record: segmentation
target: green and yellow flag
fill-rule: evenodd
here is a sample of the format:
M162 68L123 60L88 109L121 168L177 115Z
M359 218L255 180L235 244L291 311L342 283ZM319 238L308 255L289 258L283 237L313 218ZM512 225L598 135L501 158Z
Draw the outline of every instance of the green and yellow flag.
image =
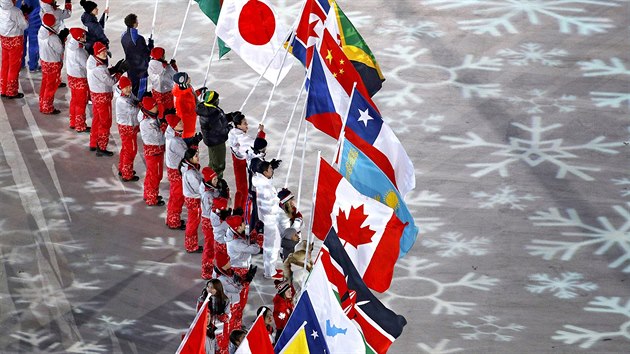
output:
M198 4L202 12L216 25L218 20L223 0L195 0ZM230 48L218 37L219 53L219 58L223 57L226 54L230 51Z

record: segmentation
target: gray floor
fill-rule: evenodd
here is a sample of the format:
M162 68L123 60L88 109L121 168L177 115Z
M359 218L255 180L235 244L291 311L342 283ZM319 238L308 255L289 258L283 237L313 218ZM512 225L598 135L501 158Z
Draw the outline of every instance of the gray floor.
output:
M393 353L454 353L629 352L630 345L630 181L628 157L630 90L630 21L627 1L571 0L460 0L340 2L373 50L388 80L374 99L416 164L417 188L406 197L422 235L410 253L398 262L392 287L380 298L410 322L391 349ZM117 158L97 158L87 150L88 138L68 130L67 116L42 116L38 111L39 74L22 73L21 84L27 100L3 101L0 107L0 260L0 351L34 353L173 353L192 317L195 300L201 288L200 257L183 252L183 234L163 227L164 209L144 207L141 183L121 184L116 174ZM193 4L177 58L180 69L191 73L195 86L202 84L215 28ZM232 53L224 60L213 63L208 86L220 92L225 110L237 110L258 77ZM272 154L276 153L302 78L302 70L296 62L289 76L277 89L266 123ZM132 11L140 15L140 31L146 35L150 29L153 1L112 1L107 30L115 60L122 56L119 41L124 15ZM187 2L162 0L154 38L171 56ZM301 204L308 216L316 151L331 159L333 141L310 128ZM257 278L248 303L246 324L261 303L269 304L274 290L269 282ZM243 110L255 123L261 117L271 86L263 82ZM274 1L283 23L290 24L302 5L295 1ZM60 88L55 103L67 115L69 92ZM289 187L298 189L299 157L290 174ZM294 121L288 136L288 147L293 143L298 126ZM140 177L145 173L141 157L135 164ZM283 184L287 169L279 173L277 185ZM66 25L77 25L81 10ZM287 146L281 156L287 162L291 154Z

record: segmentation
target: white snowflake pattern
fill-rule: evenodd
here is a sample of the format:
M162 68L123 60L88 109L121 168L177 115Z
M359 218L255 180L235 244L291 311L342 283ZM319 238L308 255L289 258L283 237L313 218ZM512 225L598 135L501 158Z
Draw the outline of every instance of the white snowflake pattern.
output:
M587 13L592 10L585 5L595 5L609 7L619 7L624 0L536 0L532 1L514 0L424 0L422 4L435 6L439 10L451 10L463 8L474 8L472 14L476 17L489 16L486 18L458 21L461 29L471 31L476 34L482 35L487 34L494 36L500 36L505 32L512 34L520 33L513 22L522 19L527 19L531 25L543 25L542 18L548 18L556 22L561 33L569 34L574 32L580 35L589 35L597 33L605 33L610 29L615 27L610 19L601 17L581 16L576 16L572 14Z
M548 261L560 255L560 259L564 261L570 260L576 252L586 247L600 245L594 252L595 255L603 255L609 253L617 258L609 264L609 268L617 268L630 261L630 212L628 208L630 204L626 202L626 206L618 205L612 207L614 211L623 218L623 224L616 228L607 215L596 218L601 226L594 226L583 222L575 209L567 209L565 217L558 208L551 208L547 211L540 211L530 218L536 226L557 227L566 227L576 231L561 232L561 235L572 239L572 241L560 241L533 239L531 245L525 246L532 256L541 256ZM630 262L622 271L630 274ZM617 245L618 251L610 250Z
M124 215L131 215L136 207L144 205L143 195L144 196L143 188L141 184L123 184L118 178L114 177L104 178L100 177L96 179L86 182L85 188L92 193L102 193L109 199L117 199L108 201L96 201L93 208L113 216Z
M621 76L626 75L626 76L630 75L630 68L627 67L621 59L614 57L610 59L610 64L600 59L596 59L589 61L577 62L585 77ZM594 91L590 93L592 99L597 107L605 107L620 108L623 103L627 101L630 109L630 93L626 92Z
M616 331L600 332L572 325L564 325L564 330L558 330L555 335L551 337L554 340L560 341L566 344L576 344L582 342L578 347L586 349L590 348L598 342L607 339L609 340L614 337L620 337L630 341L630 333L628 330L630 327L630 299L627 299L624 306L620 297L608 297L598 296L589 303L590 307L584 307L585 311L601 313L605 313L607 317L603 323L608 325L612 323L613 315L618 315L623 316L627 319L624 323L620 324ZM589 320L593 316L588 316Z
M590 282L583 282L583 275L575 272L565 272L560 274L560 277L553 277L547 274L534 274L529 276L529 280L540 284L530 284L525 287L530 293L541 294L545 292L551 292L556 297L562 299L570 299L578 296L578 291L584 291L584 292L597 290L598 288L597 284Z
M9 336L24 343L30 347L28 352L33 353L40 353L55 354L70 353L93 354L109 352L108 348L103 345L94 343L76 342L66 348L63 348L62 344L54 339L53 335L44 330L29 330L25 331L17 331Z
M540 198L529 193L522 195L516 195L517 190L510 186L501 186L495 194L491 194L482 191L470 192L474 199L482 199L478 204L479 207L485 209L491 209L498 205L506 205L510 207L510 209L522 210L526 207L522 203L522 201L532 201Z
M407 276L393 278L392 285L382 300L385 305L390 306L391 301L403 299L415 302L425 300L433 302L435 305L431 313L434 315L444 314L449 315L467 315L477 304L473 302L463 302L446 300L442 298L450 289L465 288L486 291L499 282L499 279L489 277L485 275L480 276L472 272L465 275L459 280L451 282L442 282L432 278L422 275L421 271L435 267L440 264L413 256L408 256L398 261L397 267L407 270ZM412 294L398 293L402 290L411 288L418 289L424 289L426 293L420 294L416 293ZM420 286L412 286L416 282ZM406 284L403 286L397 286L397 284Z
M630 108L630 93L613 92L593 91L590 93L592 101L595 102L595 107L605 107L620 108L623 103L626 102L628 103L628 108Z
M129 326L133 325L138 321L129 319L117 320L113 316L100 315L95 321L88 324L88 327L94 328L100 336L106 336L111 335L115 332L119 332L125 334L130 334L131 330Z
M587 181L595 180L584 171L600 171L601 168L573 165L563 160L579 158L571 151L580 150L587 150L609 154L617 154L618 152L615 148L623 146L623 142L604 142L605 136L600 136L585 144L570 146L562 146L563 139L542 140L542 134L558 128L563 124L553 124L543 127L540 117L534 116L530 127L523 124L514 122L512 125L522 130L530 133L531 137L527 140L513 136L509 137L509 144L488 142L471 131L467 133L468 138L444 136L440 139L460 143L450 147L454 149L485 147L499 149L490 155L505 157L502 161L486 163L472 163L465 166L480 169L471 176L480 177L495 171L502 177L508 177L508 166L514 162L521 161L535 168L545 161L558 166L557 179L565 178L568 173Z
M421 21L410 23L398 20L388 20L380 27L379 32L386 35L394 35L397 41L404 42L413 42L423 37L437 38L443 36L444 32L437 29L439 27L436 23L428 21Z
M474 237L469 239L463 238L463 234L456 232L449 232L441 235L439 239L423 238L422 245L429 248L436 248L440 250L435 253L441 257L454 257L463 254L467 254L473 256L485 255L487 252L486 246L490 243L490 239L483 237Z
M576 97L572 95L563 95L559 97L553 98L544 90L534 89L529 91L526 98L516 96L508 97L509 102L519 104L525 106L523 110L525 113L532 114L539 114L548 111L556 110L560 113L566 113L575 111L575 107L572 103L576 102Z
M537 43L524 43L519 46L519 49L503 49L498 51L497 55L505 58L511 65L520 66L528 66L531 64L539 63L544 66L558 67L564 63L560 58L565 57L569 54L566 50L555 48L547 50Z
M630 178L623 178L619 179L612 179L611 181L616 185L620 186L624 186L622 190L620 192L621 196L624 197L630 196Z
M448 348L450 341L449 339L443 339L433 347L425 343L418 343L418 347L425 353L432 354L447 354L459 352L465 350L462 348Z
M440 131L445 117L443 115L431 114L428 117L420 118L421 114L416 111L405 109L405 110L394 112L396 116L395 124L391 124L391 128L398 134L402 134L412 132L417 132L416 127L419 127L427 133L435 133Z
M164 277L169 270L181 266L193 268L195 267L185 260L185 254L183 251L183 245L179 245L175 237L165 238L167 237L157 237L153 238L144 238L142 249L155 251L160 250L168 251L166 257L175 256L172 262L163 261L164 256L160 255L161 260L157 261L148 259L139 260L134 269L136 271L159 276ZM152 255L158 257L157 253L153 252Z
M465 320L454 322L453 325L456 328L468 328L472 330L472 332L464 333L460 333L461 337L468 340L479 340L486 337L492 338L496 341L508 342L513 340L513 336L505 333L508 332L520 332L527 327L518 324L512 323L505 325L498 324L500 319L494 316L484 316L477 318L482 322L473 324Z

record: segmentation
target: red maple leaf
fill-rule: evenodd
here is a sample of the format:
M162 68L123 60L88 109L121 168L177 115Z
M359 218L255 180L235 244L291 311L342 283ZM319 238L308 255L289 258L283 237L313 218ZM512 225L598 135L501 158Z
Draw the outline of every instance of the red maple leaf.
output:
M351 208L347 217L345 211L340 210L340 212L337 216L337 233L340 239L349 243L356 248L362 244L367 244L372 242L372 236L376 233L367 226L361 226L368 217L364 213L364 205L362 205L357 208L351 207Z

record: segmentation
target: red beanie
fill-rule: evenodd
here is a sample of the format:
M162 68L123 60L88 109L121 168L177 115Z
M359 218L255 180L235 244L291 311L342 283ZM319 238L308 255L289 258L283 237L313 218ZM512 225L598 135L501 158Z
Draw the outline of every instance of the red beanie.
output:
M43 3L51 5L54 3L54 0L42 0Z
M54 26L56 21L56 17L51 13L46 13L42 18L42 22L45 26L49 27L53 27Z
M80 40L80 39L86 32L84 29L80 28L71 28L69 31L72 37L73 38L78 41Z
M165 118L167 122L167 123L171 128L175 129L175 126L179 123L181 119L175 114L167 114Z
M236 231L237 228L243 224L243 220L242 216L238 215L234 215L227 218L226 221L230 228L234 231Z
M212 168L208 167L204 167L202 170L202 174L203 176L204 182L209 183L217 174Z
M94 55L97 55L103 52L103 51L107 51L107 47L101 42L95 42L93 46L93 49Z
M228 200L226 198L218 197L216 198L214 198L212 203L212 207L215 212L219 210L223 210L227 209L228 204Z
M129 78L125 76L121 76L119 80L118 85L121 90L132 85L132 84Z
M165 52L164 48L160 47L156 47L151 50L150 55L152 59L158 60L162 58L164 56Z
M154 98L150 96L145 96L142 100L141 104L144 109L149 110L153 109L157 104Z

